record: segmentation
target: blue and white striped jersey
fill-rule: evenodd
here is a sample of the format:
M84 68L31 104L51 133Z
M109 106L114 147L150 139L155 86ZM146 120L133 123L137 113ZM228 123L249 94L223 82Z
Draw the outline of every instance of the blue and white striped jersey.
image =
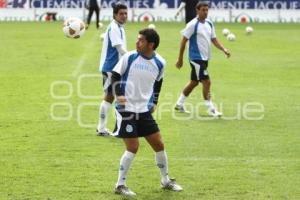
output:
M198 18L195 18L187 24L185 28L181 32L181 33L185 38L189 39L189 59L192 60L202 60L206 61L210 59L211 55L211 40L216 37L215 29L213 24L211 21L207 20L206 19L204 23L200 22Z
M105 36L103 43L101 55L99 71L106 72L111 72L113 68L117 63L119 60L121 56L117 50L116 46L118 45L122 45L124 49L127 49L125 32L123 26L119 24L116 20L113 20L108 27L106 31Z
M135 51L132 51L125 54L120 60L114 68L113 71L121 75L121 84L120 84L122 95L126 97L125 111L137 113L141 113L151 111L153 104L153 93L154 85L155 81L159 81L163 78L164 70L166 62L158 53L154 53L153 58L147 58Z

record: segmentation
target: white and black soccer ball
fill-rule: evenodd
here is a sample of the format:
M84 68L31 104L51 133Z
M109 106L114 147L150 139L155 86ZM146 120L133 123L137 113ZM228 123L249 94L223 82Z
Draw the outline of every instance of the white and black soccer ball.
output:
M98 23L99 28L103 28L104 26L105 25L101 22Z
M222 30L222 34L226 37L230 34L230 30L226 28L225 28Z
M100 40L103 41L104 41L106 35L107 34L103 33L101 34L100 35Z
M247 26L245 30L246 30L246 34L250 35L251 34L252 34L254 30L251 26Z
M155 29L156 28L155 24L149 24L148 27L150 29Z
M230 41L235 41L236 40L236 36L232 33L231 33L227 35L227 40Z
M81 38L85 31L85 24L82 20L78 18L72 17L73 18L69 18L64 22L63 31L66 37L78 39L76 38Z

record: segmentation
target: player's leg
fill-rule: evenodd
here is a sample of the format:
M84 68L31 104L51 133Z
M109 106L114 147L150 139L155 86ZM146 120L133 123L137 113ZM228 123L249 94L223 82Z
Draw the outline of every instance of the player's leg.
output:
M186 85L176 103L175 111L176 110L177 110L181 112L186 112L186 110L184 108L184 103L187 97L188 97L195 87L197 87L199 83L199 75L200 66L194 62L192 61L190 62L191 68L191 78L190 82Z
M89 9L89 12L87 18L87 24L86 28L87 30L90 24L93 13L93 8L89 7L88 11Z
M98 6L95 10L96 14L96 28L99 29L99 18L100 10Z
M158 126L156 122L150 112L147 113L141 114L140 115L139 119L137 122L137 131L139 136L143 136L150 145L155 152L155 157L156 163L159 169L160 169L161 179L161 184L164 189L167 189L175 191L181 191L182 187L177 184L176 183L174 179L170 179L168 173L168 162L167 155L164 148L164 144L161 137Z
M164 145L162 141L161 136L159 132L156 132L156 133L146 136L145 137L146 140L150 145L155 152L155 157L156 163L160 170L161 176L161 181L162 183L166 183L170 181L168 174L168 164L167 157L166 153L164 149Z
M184 103L187 97L188 97L195 87L197 87L197 86L199 82L197 81L192 80L184 87L183 91L179 97L176 103L175 110L178 110L180 112L184 112L188 113L188 111L186 111L184 107Z
M111 135L110 131L107 128L108 114L112 105L112 104L114 100L114 96L112 94L108 93L106 93L104 98L102 102L101 103L100 108L100 112L99 123L97 129L98 135L103 136Z
M202 94L205 101L207 101L211 100L210 91L211 82L210 79L205 79L207 80L202 80L201 82L203 87L202 88Z
M205 101L205 103L208 109L208 114L215 117L219 117L222 116L222 113L218 112L213 103L211 98L210 91L211 86L211 82L210 78L208 74L207 67L208 62L204 61L200 63L201 65L200 74L200 78L202 85L203 85L202 90L203 97Z
M199 83L199 81L191 80L190 81L185 87L182 93L183 93L184 96L188 97L195 87L197 87Z
M128 196L132 196L136 195L134 192L129 189L126 185L126 180L127 174L137 152L139 147L139 143L136 128L136 124L134 115L131 114L133 113L125 112L120 112L116 109L116 115L117 119L116 122L115 133L117 137L123 138L123 139L126 149L121 158L120 161L119 173L117 182L115 186L115 193Z
M126 150L123 154L120 160L119 173L117 182L115 188L115 193L118 194L129 196L132 196L137 195L134 192L129 189L126 185L126 179L128 171L136 154L138 150L139 144L138 138L124 138L123 140L125 144L126 148Z
M111 73L107 72L103 72L103 86L105 94L104 98L100 105L99 120L98 126L97 129L97 135L102 136L104 136L111 135L110 131L107 128L107 122L108 114L114 100L114 97L112 93L111 78Z
M181 191L183 190L181 186L176 183L175 179L170 179L168 173L168 160L166 152L164 148L164 144L163 144L161 136L159 132L156 132L156 133L146 136L145 137L145 138L155 152L155 157L156 163L159 169L160 169L161 179L161 184L162 188L167 189L174 191Z

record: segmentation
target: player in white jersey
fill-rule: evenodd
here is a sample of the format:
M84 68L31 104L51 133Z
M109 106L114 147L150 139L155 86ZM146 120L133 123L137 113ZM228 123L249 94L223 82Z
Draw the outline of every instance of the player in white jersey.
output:
M163 79L165 61L155 50L159 44L159 36L155 30L151 29L144 29L139 32L138 39L136 43L136 51L125 54L114 68L112 74L112 84L117 101L116 112L117 119L115 131L115 135L123 139L126 149L120 161L119 175L115 188L115 193L128 196L132 196L137 195L126 186L126 176L132 162L138 150L139 144L138 137L144 137L155 152L156 162L161 174L161 188L175 191L181 191L182 187L176 183L174 179L170 179L168 173L168 163L166 154L158 126L151 113L155 110Z
M111 80L111 72L114 67L117 63L122 55L123 55L127 52L126 39L125 32L123 26L127 20L127 6L122 4L116 4L113 8L113 14L114 18L108 27L106 31L105 36L103 43L99 70L102 72L103 80L103 86L105 94L104 99L100 106L99 121L97 129L96 128L97 135L102 136L106 136L111 134L109 130L106 128L107 122L107 116L110 108L114 100L114 96L112 95Z
M210 87L211 83L207 69L209 60L211 56L211 42L219 49L224 52L227 57L230 57L230 53L228 49L224 48L222 44L217 39L214 26L212 22L206 19L208 14L208 2L201 1L196 5L197 14L198 16L191 21L186 25L185 29L181 32L183 36L181 42L179 56L177 61L176 66L179 70L183 64L183 56L185 48L187 41L189 41L189 61L192 69L191 74L191 80L185 87L182 93L177 101L175 109L181 112L186 112L184 105L185 100L197 85L201 82L203 86L203 96L206 104L208 108L208 114L215 117L219 117L223 114L217 111L211 99L210 92Z

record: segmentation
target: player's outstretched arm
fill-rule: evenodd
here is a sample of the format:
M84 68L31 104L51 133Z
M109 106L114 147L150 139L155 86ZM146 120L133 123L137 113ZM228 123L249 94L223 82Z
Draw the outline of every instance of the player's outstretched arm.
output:
M115 46L120 55L123 56L126 52L127 54L127 50L120 44L121 45L117 45Z
M217 48L224 52L224 53L227 57L228 59L231 55L230 51L226 48L224 48L222 44L221 44L217 38L213 38L212 41L212 42L216 48Z
M182 38L180 46L179 54L178 59L176 65L176 66L179 70L182 66L183 64L183 56L185 49L186 44L188 40L187 38L183 37Z

